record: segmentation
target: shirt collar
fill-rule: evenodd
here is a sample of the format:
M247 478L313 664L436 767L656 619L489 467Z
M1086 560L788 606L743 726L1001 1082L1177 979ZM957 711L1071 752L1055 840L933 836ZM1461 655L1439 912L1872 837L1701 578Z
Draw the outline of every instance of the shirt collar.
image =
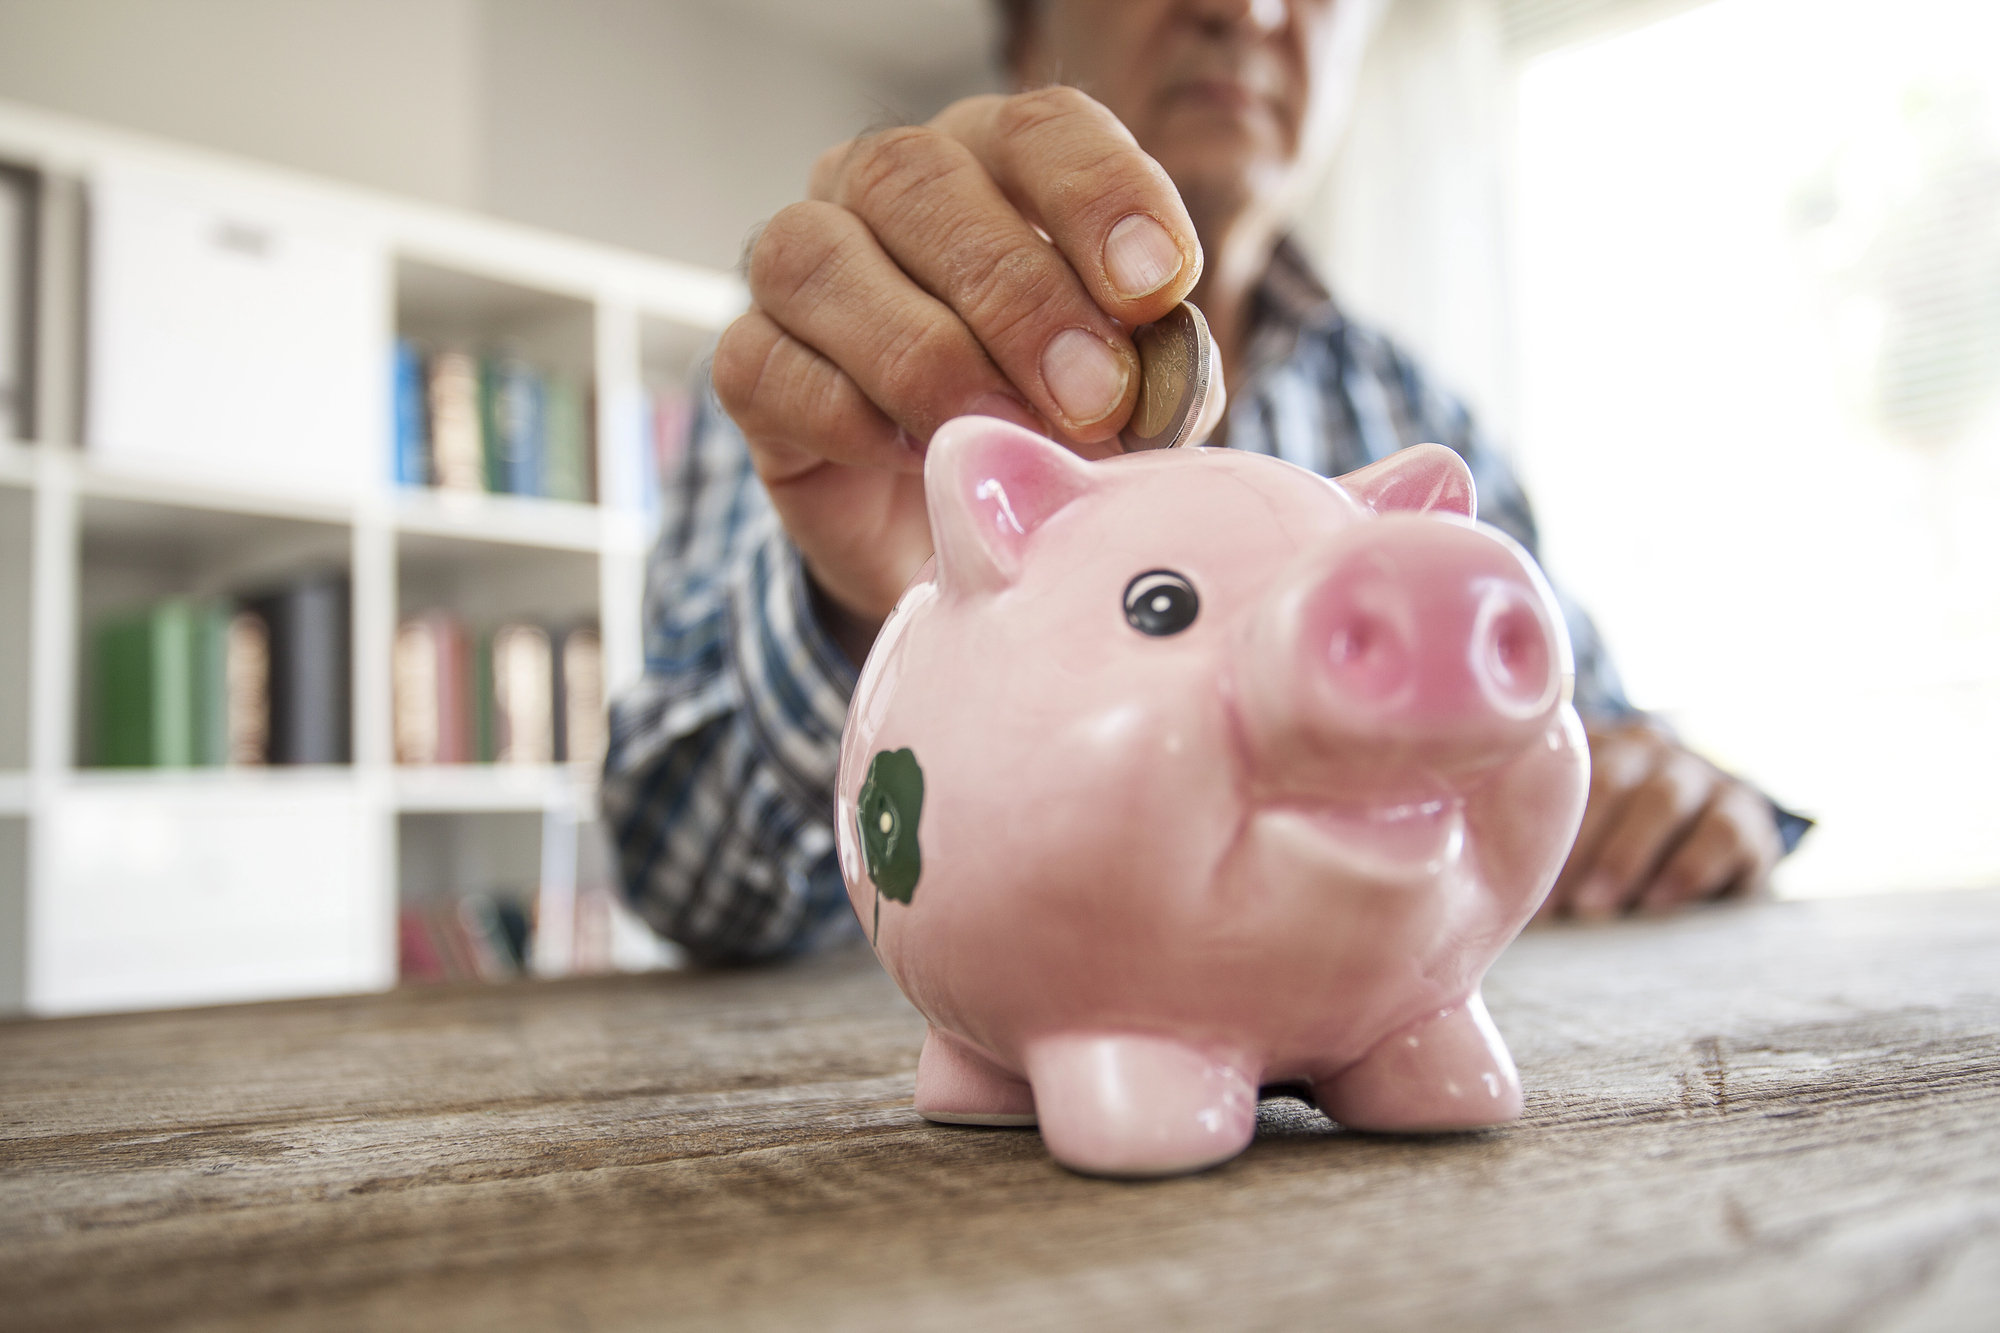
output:
M1288 236L1280 239L1263 276L1252 295L1250 328L1245 359L1245 384L1228 386L1233 401L1250 401L1274 369L1291 358L1303 332L1335 330L1344 320L1340 310L1296 243Z

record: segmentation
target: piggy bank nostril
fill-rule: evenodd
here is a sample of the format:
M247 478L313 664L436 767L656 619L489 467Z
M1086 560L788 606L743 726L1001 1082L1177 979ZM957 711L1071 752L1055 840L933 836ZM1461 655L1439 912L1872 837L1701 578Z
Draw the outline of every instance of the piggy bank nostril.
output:
M1335 628L1329 652L1330 658L1336 666L1363 664L1371 657L1379 660L1383 654L1385 629L1378 621L1368 617L1358 617L1346 624Z
M1492 592L1482 604L1473 635L1473 672L1489 702L1507 715L1525 717L1539 713L1550 704L1556 683L1552 680L1550 639L1538 616L1517 591L1509 589Z
M1326 661L1333 681L1350 697L1376 704L1390 703L1410 686L1408 657L1402 637L1389 619L1357 609L1337 618L1328 628Z

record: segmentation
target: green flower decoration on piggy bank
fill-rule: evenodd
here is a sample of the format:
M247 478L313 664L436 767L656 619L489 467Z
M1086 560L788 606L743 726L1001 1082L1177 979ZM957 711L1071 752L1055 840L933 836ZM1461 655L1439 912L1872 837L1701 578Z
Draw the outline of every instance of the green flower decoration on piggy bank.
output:
M878 891L875 934L879 934L880 896L908 904L912 902L921 874L921 857L918 835L924 788L922 771L911 748L876 753L858 794L857 825L869 877Z

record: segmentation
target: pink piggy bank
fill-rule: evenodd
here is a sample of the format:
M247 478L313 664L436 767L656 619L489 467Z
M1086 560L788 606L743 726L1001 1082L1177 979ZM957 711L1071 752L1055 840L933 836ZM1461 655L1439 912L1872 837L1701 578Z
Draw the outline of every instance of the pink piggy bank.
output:
M1038 1126L1053 1157L1076 1171L1124 1177L1186 1173L1233 1157L1253 1139L1260 1084L1306 1082L1328 1116L1353 1129L1455 1131L1509 1121L1523 1107L1517 1071L1480 998L1482 975L1547 894L1580 822L1589 773L1566 632L1550 590L1530 558L1506 536L1475 523L1472 477L1454 452L1424 444L1332 482L1273 458L1208 448L1141 453L1092 464L1010 423L962 417L936 432L924 472L936 556L900 599L867 660L848 714L837 786L839 858L852 900L884 966L930 1025L917 1072L915 1109L934 1122Z

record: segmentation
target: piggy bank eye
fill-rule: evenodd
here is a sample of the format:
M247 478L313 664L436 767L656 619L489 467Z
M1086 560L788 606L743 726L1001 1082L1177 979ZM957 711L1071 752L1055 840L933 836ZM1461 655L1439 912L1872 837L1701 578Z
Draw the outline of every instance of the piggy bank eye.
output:
M1195 620L1199 607L1199 599L1191 583L1178 573L1166 570L1154 570L1139 575L1129 583L1124 595L1124 609L1127 622L1141 632L1150 636L1168 636L1184 630Z

